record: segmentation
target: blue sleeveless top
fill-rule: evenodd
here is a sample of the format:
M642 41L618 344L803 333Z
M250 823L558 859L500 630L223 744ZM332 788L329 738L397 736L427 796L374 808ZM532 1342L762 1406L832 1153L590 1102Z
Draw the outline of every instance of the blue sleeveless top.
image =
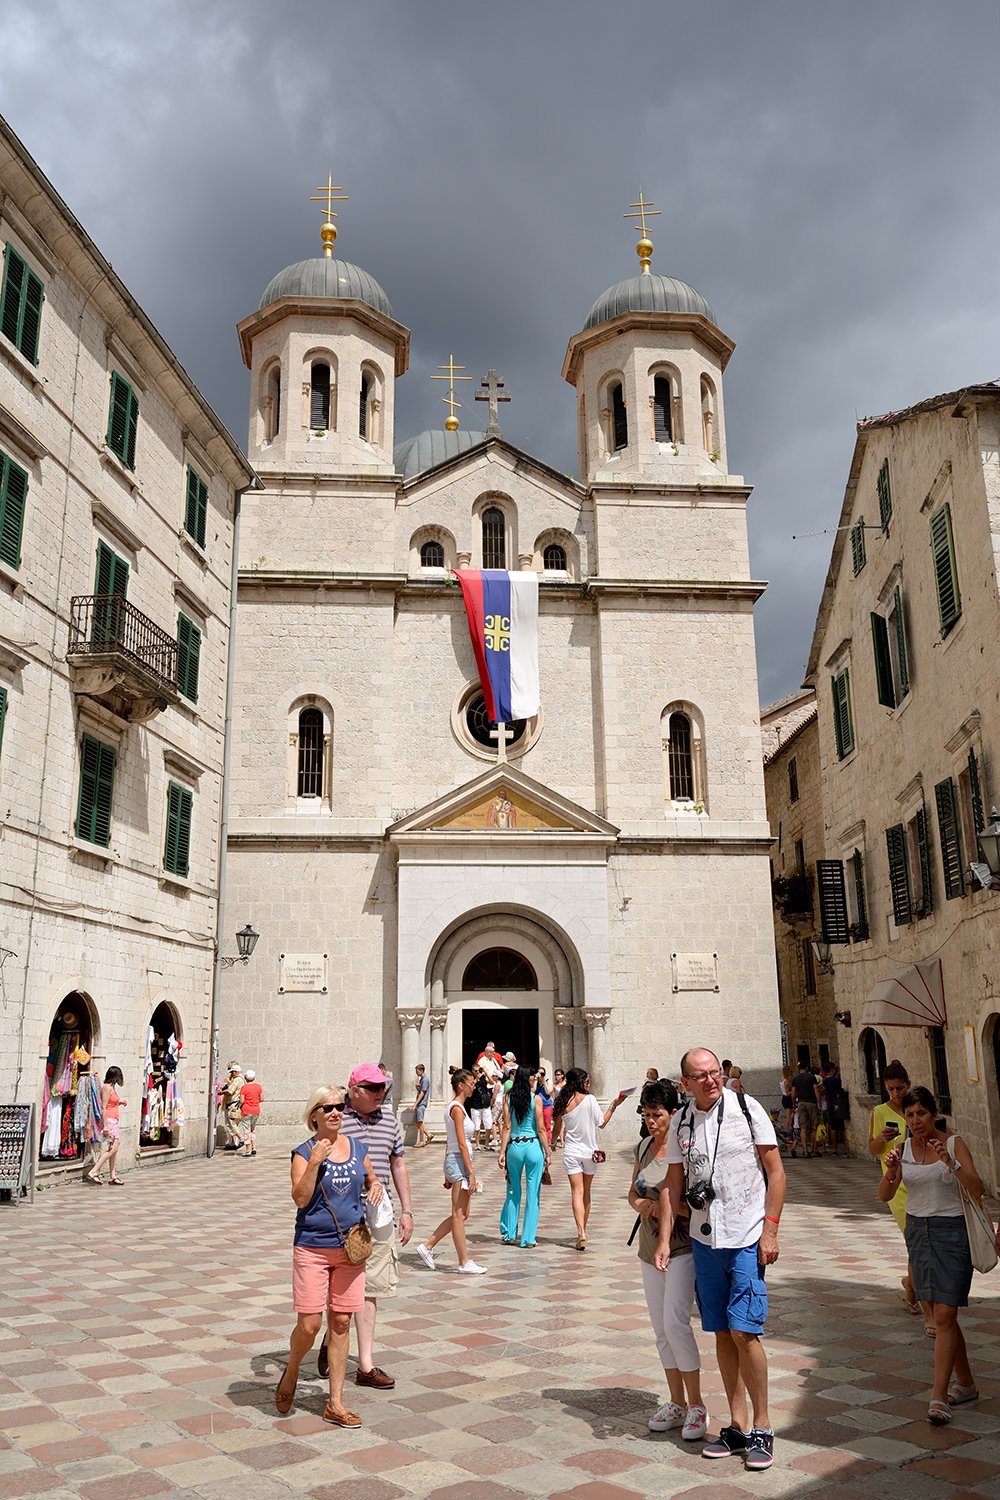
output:
M318 1173L316 1187L308 1205L297 1209L293 1244L321 1248L339 1248L344 1244L334 1219L334 1214L344 1235L363 1218L364 1168L364 1148L362 1143L350 1138L350 1157L344 1162L325 1161ZM315 1137L295 1147L292 1155L303 1156L308 1163Z

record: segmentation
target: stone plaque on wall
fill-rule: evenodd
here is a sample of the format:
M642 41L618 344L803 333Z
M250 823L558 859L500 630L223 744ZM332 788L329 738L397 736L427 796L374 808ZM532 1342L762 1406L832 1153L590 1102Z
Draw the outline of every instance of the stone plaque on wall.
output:
M671 956L672 986L673 992L683 991L719 991L718 974L718 957L716 953L684 954L673 952Z
M328 993L327 970L328 954L279 954L279 979L278 992Z

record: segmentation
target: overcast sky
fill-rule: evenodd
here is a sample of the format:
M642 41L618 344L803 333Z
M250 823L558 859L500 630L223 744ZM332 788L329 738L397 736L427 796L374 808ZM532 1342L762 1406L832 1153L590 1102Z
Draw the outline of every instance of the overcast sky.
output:
M374 274L412 334L411 366L397 393L397 440L441 421L445 411L428 377L451 350L476 378L492 365L506 378L514 401L500 411L507 438L562 470L577 472L574 394L559 376L566 344L605 287L635 273L634 237L621 217L640 185L660 209L653 269L686 279L707 297L737 347L726 376L729 465L756 486L749 510L753 576L771 581L756 614L761 702L772 701L800 684L833 536L792 542L792 534L836 525L858 418L1000 374L999 195L996 188L1000 10L996 0L657 0L511 0L470 5L469 0L209 0L50 0L40 7L2 7L3 113L242 444L246 437L247 384L234 329L281 266L320 252L318 208L306 200L330 170L352 197L341 209L338 252ZM467 401L462 425L479 428L485 408Z

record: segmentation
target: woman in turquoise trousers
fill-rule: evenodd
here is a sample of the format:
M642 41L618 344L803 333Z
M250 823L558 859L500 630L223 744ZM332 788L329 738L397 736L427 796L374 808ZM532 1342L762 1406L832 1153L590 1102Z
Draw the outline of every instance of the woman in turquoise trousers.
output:
M529 1069L523 1066L517 1068L511 1089L504 1102L499 1167L506 1172L508 1185L500 1220L501 1237L504 1243L517 1242L522 1193L522 1175L526 1180L525 1206L520 1241L521 1248L535 1247L536 1241L542 1176L550 1154L544 1124L542 1100L531 1091Z

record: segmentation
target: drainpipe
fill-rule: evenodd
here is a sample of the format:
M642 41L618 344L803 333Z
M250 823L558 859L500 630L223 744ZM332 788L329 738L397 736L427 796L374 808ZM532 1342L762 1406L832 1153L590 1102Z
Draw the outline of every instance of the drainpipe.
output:
M226 858L228 835L231 749L235 658L241 500L248 490L261 491L266 488L256 473L252 481L234 492L234 518L232 548L231 583L227 661L221 812L217 869L217 889L218 893L214 964L209 1023L209 1055L206 1154L209 1158L214 1154L216 1142L216 1118L215 1097L218 1063L218 1033L216 1014L223 970L222 957L226 911Z

